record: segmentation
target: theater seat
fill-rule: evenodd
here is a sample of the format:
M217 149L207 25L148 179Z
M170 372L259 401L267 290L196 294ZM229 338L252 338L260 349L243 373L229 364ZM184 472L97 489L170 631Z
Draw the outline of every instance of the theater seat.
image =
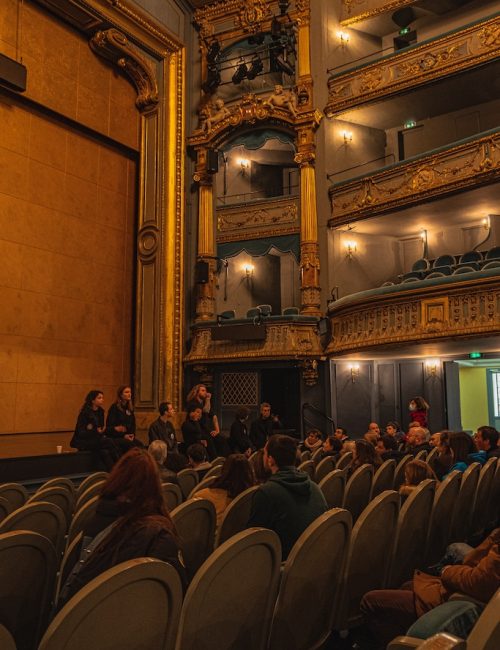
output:
M241 493L232 501L225 511L218 531L215 545L219 546L224 542L234 535L245 529L249 520L250 516L253 498L255 492L259 486L252 486Z
M213 551L214 545L216 522L216 512L213 503L206 499L191 499L178 507L171 513L178 535L184 559L190 580Z

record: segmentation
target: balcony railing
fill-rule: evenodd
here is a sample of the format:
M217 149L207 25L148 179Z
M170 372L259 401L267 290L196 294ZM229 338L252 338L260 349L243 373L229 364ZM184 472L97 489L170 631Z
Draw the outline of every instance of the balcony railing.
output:
M390 11L394 11L408 5L414 4L416 0L342 0L342 7L341 20L342 24L346 26L362 20L382 14Z
M432 286L402 289L392 293L371 291L362 293L357 300L355 294L337 305L333 304L329 312L331 324L332 337L326 351L330 355L349 353L394 344L412 343L427 340L448 338L497 335L500 328L500 274L497 269L488 276L479 275L474 279L446 284L437 283Z
M459 72L469 70L486 62L495 60L498 56L498 35L500 28L500 20L498 15L478 22L458 31L453 31L436 38L426 41L397 53L385 56L374 62L354 68L333 76L328 81L329 99L324 113L330 117L341 112L376 100L385 99Z
M500 131L495 129L464 140L449 147L443 147L428 153L388 167L372 175L360 177L346 182L332 185L329 191L332 208L332 216L329 222L329 227L336 227L359 219L373 216L443 195L489 183L495 182L500 174Z

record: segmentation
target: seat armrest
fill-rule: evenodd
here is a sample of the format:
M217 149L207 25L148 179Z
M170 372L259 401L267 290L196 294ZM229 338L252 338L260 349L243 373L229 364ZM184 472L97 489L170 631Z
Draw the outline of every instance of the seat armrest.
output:
M465 601L473 603L479 606L484 609L488 603L483 602L472 597L466 594L459 592L455 592L450 596L449 601Z
M423 639L414 637L406 636L398 636L389 643L386 650L403 650L411 648L418 648L424 641Z

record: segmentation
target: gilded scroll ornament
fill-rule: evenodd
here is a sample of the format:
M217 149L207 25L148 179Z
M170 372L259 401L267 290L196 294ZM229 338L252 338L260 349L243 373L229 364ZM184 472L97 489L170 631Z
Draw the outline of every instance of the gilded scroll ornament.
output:
M105 58L121 68L134 84L138 93L136 104L139 110L147 112L155 109L159 103L158 87L154 71L149 63L128 40L126 36L117 29L112 28L105 31L98 31L90 40L90 47L95 53Z
M234 21L235 27L239 27L246 31L253 31L259 28L262 21L271 16L272 16L271 8L267 0L243 0L240 3L240 7Z
M234 209L230 211L220 211L218 214L217 225L218 231L223 232L245 228L250 228L258 226L274 226L280 224L298 223L298 207L296 203L290 202L283 204L278 202L276 206L270 204L268 208L259 206L257 209L251 210L246 206L238 210Z

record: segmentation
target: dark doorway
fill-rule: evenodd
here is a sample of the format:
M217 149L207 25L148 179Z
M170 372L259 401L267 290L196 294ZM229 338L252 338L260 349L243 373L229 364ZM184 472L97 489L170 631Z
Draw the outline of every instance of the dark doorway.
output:
M261 389L260 394L261 398L261 402L270 402L273 414L278 415L285 429L293 429L300 432L300 379L299 370L295 368L282 368L280 369L263 369L261 372Z

